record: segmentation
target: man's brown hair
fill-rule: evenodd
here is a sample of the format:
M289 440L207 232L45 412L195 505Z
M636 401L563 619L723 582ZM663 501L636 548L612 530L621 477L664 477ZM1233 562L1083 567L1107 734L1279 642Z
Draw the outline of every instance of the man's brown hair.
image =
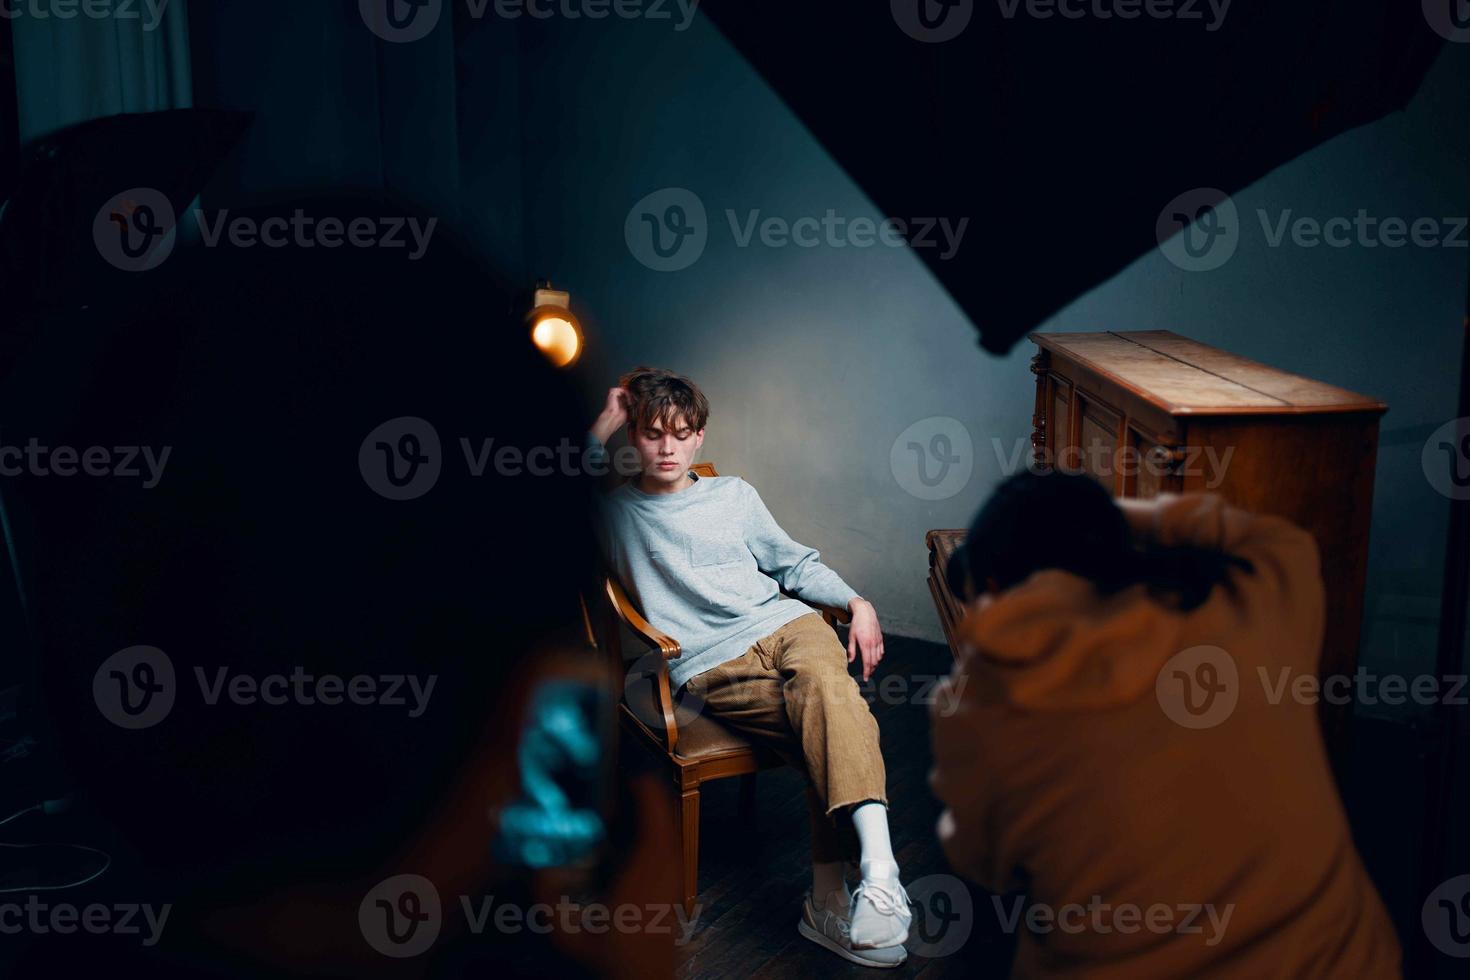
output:
M658 423L670 427L680 416L694 432L705 428L709 415L709 401L695 383L671 371L640 365L622 376L618 384L629 393L629 421L640 429Z

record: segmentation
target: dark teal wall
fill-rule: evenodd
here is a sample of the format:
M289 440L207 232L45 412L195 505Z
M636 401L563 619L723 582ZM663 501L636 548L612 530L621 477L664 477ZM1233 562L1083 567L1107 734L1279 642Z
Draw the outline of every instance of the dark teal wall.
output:
M527 254L571 289L580 314L594 332L588 365L602 389L634 363L663 364L701 383L713 405L703 456L753 484L791 535L815 547L858 590L873 599L886 626L897 633L941 638L926 586L925 530L965 525L993 479L989 434L1029 435L1031 379L1024 350L1000 362L978 350L972 328L913 253L902 247L765 246L757 233L744 247L739 240L754 211L764 218L883 217L782 103L704 19L681 33L664 24L633 21L535 26L525 29L526 78L556 79L558 84L526 86L528 212L539 216L528 228ZM931 416L957 418L974 437L974 477L947 500L920 500L896 481L889 452L904 429ZM707 213L707 245L696 261L679 271L657 271L640 262L624 239L629 210L645 196L671 186L693 192ZM967 234L992 234L976 217Z

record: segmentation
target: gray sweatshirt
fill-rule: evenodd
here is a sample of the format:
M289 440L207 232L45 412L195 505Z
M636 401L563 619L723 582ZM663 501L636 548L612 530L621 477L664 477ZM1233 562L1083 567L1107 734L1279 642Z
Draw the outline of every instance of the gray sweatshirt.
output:
M819 559L819 552L792 540L774 520L754 488L738 477L695 478L694 484L674 494L652 495L635 488L633 480L600 498L602 546L612 569L650 624L680 642L683 655L669 662L671 683L677 688L696 675L742 655L750 646L795 618L814 611L808 605L781 595L780 586L806 599L843 608L858 594Z

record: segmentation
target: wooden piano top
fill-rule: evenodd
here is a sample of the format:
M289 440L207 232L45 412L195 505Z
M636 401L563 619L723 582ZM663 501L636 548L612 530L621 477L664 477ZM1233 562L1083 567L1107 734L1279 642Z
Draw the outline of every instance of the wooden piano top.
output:
M1169 331L1033 333L1029 338L1041 348L1077 362L1172 415L1227 414L1304 414L1346 412L1384 413L1387 406L1381 401L1256 362L1183 337Z

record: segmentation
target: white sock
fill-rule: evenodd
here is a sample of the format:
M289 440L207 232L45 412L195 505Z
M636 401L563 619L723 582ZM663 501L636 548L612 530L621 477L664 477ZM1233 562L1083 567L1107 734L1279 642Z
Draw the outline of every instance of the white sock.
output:
M870 801L857 806L851 814L860 845L860 870L864 880L877 879L893 879L898 877L898 866L891 846L886 807L881 803Z
M848 905L844 862L814 862L812 866L813 877L812 894L814 905L819 909L825 909L829 897L837 893L839 903L844 907Z

